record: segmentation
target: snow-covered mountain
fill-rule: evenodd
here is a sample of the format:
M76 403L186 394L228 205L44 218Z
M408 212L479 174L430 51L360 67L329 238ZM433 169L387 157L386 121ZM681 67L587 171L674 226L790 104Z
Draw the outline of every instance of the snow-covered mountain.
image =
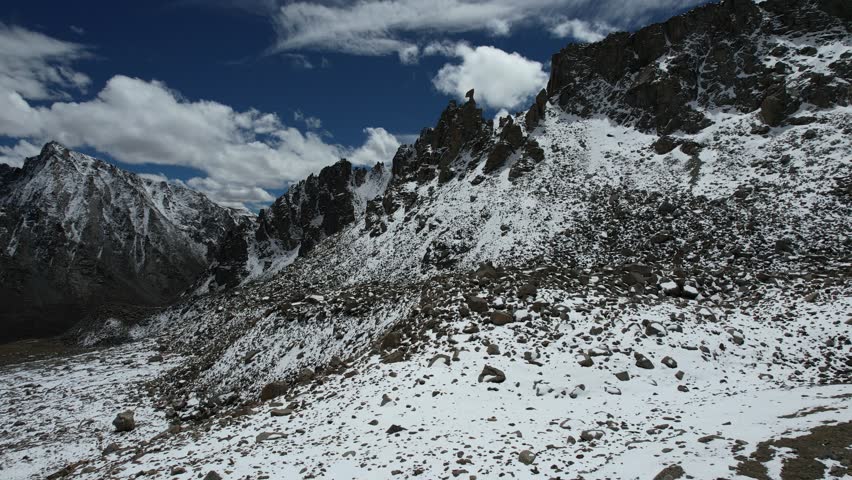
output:
M14 478L41 473L92 478L170 477L185 474L209 478L817 478L848 475L849 402L852 229L852 13L849 2L833 0L723 0L631 34L619 32L596 44L570 46L554 55L550 82L529 110L493 123L483 118L473 93L465 104L452 103L413 145L401 147L390 166L364 171L342 162L299 184L254 222L229 230L202 289L129 330L142 353L122 347L108 360L134 378L152 369L164 372L145 386L146 399L126 395L98 404L112 413L135 407L140 427L130 433L104 433L111 415L67 412L68 431L45 439L14 429L4 458ZM45 402L64 388L55 367L47 362L34 371L15 370L21 382L43 377ZM53 448L51 469L33 469L22 457ZM81 453L55 449L73 435ZM112 331L87 331L88 343L109 338ZM19 402L0 413L11 419L23 409Z
M148 180L96 159L71 151L56 143L48 143L38 156L28 159L21 169L5 168L0 172L0 322L4 326L0 341L25 336L41 336L61 332L98 307L110 304L161 306L173 300L204 273L227 231L246 221L243 214L219 207L201 194L178 185Z

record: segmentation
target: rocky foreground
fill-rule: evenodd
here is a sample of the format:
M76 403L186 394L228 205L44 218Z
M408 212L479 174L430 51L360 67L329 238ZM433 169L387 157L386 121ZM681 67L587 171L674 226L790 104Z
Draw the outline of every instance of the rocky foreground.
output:
M291 331L308 331L322 324L340 346L326 368L304 369L296 380L258 385L252 372L265 370L282 355L315 360L329 352L324 340L294 334L283 352L276 349L278 338L256 350L226 352L245 367L243 377L215 369L193 371L209 364L209 351L190 356L173 353L170 345L146 342L60 359L5 367L2 373L2 473L4 478L301 478L758 478L842 478L850 474L852 406L850 339L852 294L843 272L753 278L745 274L659 278L660 272L643 265L591 272L552 268L505 270L484 266L471 274L446 276L412 286L373 285L312 296L288 305L300 313L288 324ZM348 350L346 344L359 336L359 322L399 315L407 317L361 352ZM221 391L242 391L249 401L222 396L196 397L180 377L193 373L221 383ZM252 326L252 331L267 332L275 323L270 318ZM118 415L132 412L132 426Z

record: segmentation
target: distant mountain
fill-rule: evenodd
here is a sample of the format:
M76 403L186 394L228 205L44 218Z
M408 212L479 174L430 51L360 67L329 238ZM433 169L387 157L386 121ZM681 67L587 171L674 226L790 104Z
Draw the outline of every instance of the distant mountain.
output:
M227 232L247 221L243 213L220 207L201 194L178 185L148 180L91 157L71 151L56 143L48 143L37 157L28 158L21 169L0 165L0 326L0 341L29 336L42 336L61 332L97 307L108 304L163 305L175 299L205 271Z

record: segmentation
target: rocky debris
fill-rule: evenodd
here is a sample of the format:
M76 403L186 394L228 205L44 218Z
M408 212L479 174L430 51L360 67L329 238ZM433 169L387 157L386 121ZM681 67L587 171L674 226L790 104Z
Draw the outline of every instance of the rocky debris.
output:
M532 452L528 450L524 450L519 453L518 459L522 464L526 465L530 465L534 463L537 456Z
M389 429L385 432L389 435L397 434L398 433L406 430L406 429L395 424L388 428Z
M578 398L579 397L584 393L586 389L585 385L581 384L575 387L569 394L569 398L574 399Z
M673 369L677 368L678 365L676 361L672 358L668 356L665 356L661 361L662 364L669 368Z
M203 480L222 480L222 478L218 473L214 471L209 471L205 476Z
M503 326L514 322L514 317L510 314L505 312L499 311L495 311L490 314L490 322L494 325L499 326Z
M261 443L269 441L274 441L286 438L286 434L275 432L263 432L257 435L256 435L255 439L256 443Z
M121 448L117 443L113 442L108 445L103 449L102 454L102 455L106 456L120 451L122 449Z
M604 431L600 430L583 430L580 435L580 440L587 442L598 440L604 437Z
M134 430L136 426L135 419L135 413L130 410L123 412L119 413L116 417L112 422L116 432L128 432Z
M470 310L474 312L480 313L484 313L488 311L488 304L486 299L476 296L469 296L467 299L467 305Z
M584 353L577 356L578 364L583 367L590 367L594 365L594 362L592 358L587 354Z
M500 370L494 367L486 365L478 377L478 382L495 383L503 383L506 379L505 374Z
M682 478L685 474L684 469L679 465L672 465L665 468L659 473L654 477L654 480L676 480Z
M261 401L266 401L271 400L286 394L289 389L289 385L283 382L272 382L263 387L261 391L260 396Z
M449 366L451 362L451 358L447 355L443 354L438 354L433 357L429 362L429 367L431 367L435 364L437 363L441 363L447 366Z
M645 356L637 352L634 352L634 357L636 366L643 369L654 369L654 365L652 361Z
M631 377L630 376L628 372L624 371L620 372L618 372L614 374L616 378L620 381L629 381Z

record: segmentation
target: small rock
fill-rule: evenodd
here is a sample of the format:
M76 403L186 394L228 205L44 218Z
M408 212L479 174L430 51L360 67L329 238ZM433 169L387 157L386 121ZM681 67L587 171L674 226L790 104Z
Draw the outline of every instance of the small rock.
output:
M385 432L389 435L395 434L406 430L406 429L400 426L394 424Z
M102 455L106 456L107 455L114 453L120 450L120 446L116 443L111 443L102 451Z
M500 370L496 368L486 365L483 369L478 378L478 382L495 383L503 383L506 379L505 374Z
M522 450L519 455L519 461L526 465L530 465L534 462L536 458L535 454L528 450Z
M669 368L673 368L671 369L677 368L678 365L676 361L672 358L668 356L665 356L660 362Z
M579 365L583 367L590 367L594 365L594 362L591 357L587 354L584 353L576 356Z
M601 430L584 430L581 432L580 439L583 441L592 441L600 439L604 436L604 432Z

